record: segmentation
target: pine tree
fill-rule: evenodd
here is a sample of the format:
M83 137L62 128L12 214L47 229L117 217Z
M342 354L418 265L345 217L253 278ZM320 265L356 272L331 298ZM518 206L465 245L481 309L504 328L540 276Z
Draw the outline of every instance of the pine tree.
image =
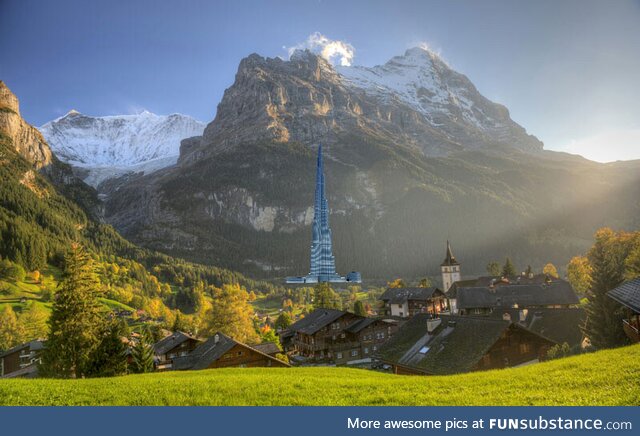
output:
M354 313L357 315L362 316L366 316L366 313L364 305L362 301L360 300L359 300L354 303Z
M517 273L514 265L509 257L507 257L505 263L503 267L502 274L503 277L512 277L516 275Z
M74 244L65 257L65 266L62 280L58 286L49 323L50 330L46 348L43 353L41 370L43 375L55 377L83 377L87 369L90 357L100 343L101 324L103 320L100 314L99 297L99 283L95 274L93 261L87 252L78 244Z
M127 363L126 358L127 346L125 341L129 336L129 330L127 324L121 320L111 320L105 323L102 329L101 342L90 356L87 371L87 376L92 377L109 377L123 375L127 373Z
M141 334L140 338L132 349L132 358L131 371L135 373L146 373L154 371L154 351L150 341L151 333L146 329L144 329Z
M587 293L588 303L585 308L587 315L587 320L583 330L590 340L592 345L597 348L606 348L618 346L625 343L626 339L622 326L622 311L620 305L605 294L619 285L624 281L624 261L628 253L622 240L611 229L601 229L596 234L596 242L589 252L588 257L591 269L590 287Z
M275 327L278 331L281 330L285 329L290 326L292 322L291 320L291 316L286 312L282 312L278 317L275 322Z
M495 277L500 275L501 271L500 265L497 261L492 261L487 265L486 269L489 275Z

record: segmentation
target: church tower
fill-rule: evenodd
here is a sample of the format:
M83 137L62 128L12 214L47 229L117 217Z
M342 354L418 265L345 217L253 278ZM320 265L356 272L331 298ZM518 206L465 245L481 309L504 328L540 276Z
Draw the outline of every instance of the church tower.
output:
M452 253L451 245L449 241L447 241L447 246L446 257L444 261L441 265L441 271L443 286L443 290L445 293L448 292L452 285L454 283L461 280L460 264L455 258Z

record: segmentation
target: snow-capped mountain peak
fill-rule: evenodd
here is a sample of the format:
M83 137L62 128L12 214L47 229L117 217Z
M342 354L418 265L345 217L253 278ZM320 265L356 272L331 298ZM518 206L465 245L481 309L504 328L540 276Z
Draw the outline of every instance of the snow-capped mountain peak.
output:
M158 115L146 110L137 114L94 117L82 114L74 109L65 115L42 126L40 130L56 155L63 161L80 168L88 170L89 174L86 182L96 185L105 178L133 171L150 171L174 164L179 156L180 140L202 134L205 124L183 114ZM97 172L105 176L97 177Z

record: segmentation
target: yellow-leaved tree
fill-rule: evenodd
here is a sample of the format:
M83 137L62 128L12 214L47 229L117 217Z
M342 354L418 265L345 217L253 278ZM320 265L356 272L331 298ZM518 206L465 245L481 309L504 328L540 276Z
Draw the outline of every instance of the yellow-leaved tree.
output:
M253 307L248 303L249 295L245 289L236 284L224 284L221 290L217 288L213 290L213 300L210 306L203 312L201 320L202 324L200 333L205 336L212 336L218 331L236 340L244 343L253 344L260 342L259 334L257 333L253 323L254 312Z

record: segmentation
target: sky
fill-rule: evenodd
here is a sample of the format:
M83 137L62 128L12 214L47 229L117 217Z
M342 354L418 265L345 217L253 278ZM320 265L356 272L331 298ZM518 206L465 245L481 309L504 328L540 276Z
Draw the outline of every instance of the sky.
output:
M240 60L253 52L266 56L287 58L291 47L312 46L336 63L370 66L381 64L411 47L426 44L441 55L453 68L469 77L483 95L509 108L512 118L545 143L545 148L574 153L603 162L640 158L640 0L541 0L335 1L182 1L120 0L98 1L70 0L0 0L0 80L4 80L20 100L22 115L37 127L74 109L93 116L136 113L144 109L160 114L183 113L209 123L226 88L232 84Z

